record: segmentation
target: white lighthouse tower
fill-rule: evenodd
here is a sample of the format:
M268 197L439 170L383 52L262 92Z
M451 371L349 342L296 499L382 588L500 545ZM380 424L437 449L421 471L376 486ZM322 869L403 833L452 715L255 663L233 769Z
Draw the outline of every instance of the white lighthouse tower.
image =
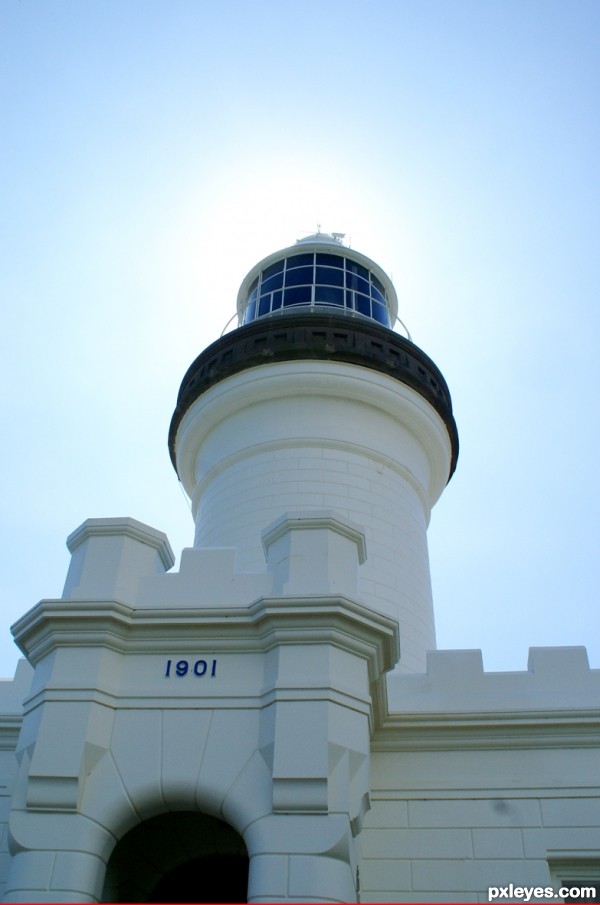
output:
M243 281L238 298L239 326L206 349L185 374L171 425L169 451L194 506L195 545L183 551L178 572L166 535L131 518L88 519L67 540L72 557L62 598L40 601L11 628L24 657L13 681L0 682L0 890L6 902L326 902L571 901L597 901L600 888L600 670L589 668L585 648L531 649L526 672L484 673L481 651L436 651L426 540L429 513L455 468L458 444L448 391L440 372L424 353L392 329L398 308L391 280L374 262L328 235L316 234L259 262Z
M73 557L61 600L43 600L12 627L15 638L35 672L22 713L6 838L10 860L5 901L247 901L260 902L358 901L360 894L360 834L371 805L371 738L387 717L386 674L396 666L400 676L423 672L435 639L426 538L429 513L455 468L458 445L448 389L438 369L423 352L393 330L398 302L390 279L371 259L344 246L336 236L316 234L264 259L244 278L238 298L239 327L206 349L185 374L170 429L170 452L178 474L193 503L195 542L183 552L178 573L165 535L130 518L87 520L67 541Z
M427 652L436 646L426 535L431 510L455 469L459 443L447 386L437 367L419 348L390 329L397 317L397 296L389 277L371 259L342 245L339 237L318 233L264 259L249 272L241 285L237 303L240 328L209 347L191 366L183 380L171 428L170 445L174 465L193 504L197 546L234 546L238 568L252 572L264 570L265 527L286 514L300 526L327 515L364 533L358 584L331 550L326 551L327 576L320 574L296 551L295 573L308 594L328 590L356 594L369 606L400 623L401 671L423 671ZM269 556L282 557L280 545ZM285 580L280 576L280 591L285 594Z

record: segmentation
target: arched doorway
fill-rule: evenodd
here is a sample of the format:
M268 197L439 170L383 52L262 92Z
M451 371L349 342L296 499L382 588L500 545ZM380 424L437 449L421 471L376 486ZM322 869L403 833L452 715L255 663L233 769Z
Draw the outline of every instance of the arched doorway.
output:
M152 892L147 901L153 903L180 902L247 902L248 860L245 855L219 854L202 858L198 858L179 866L162 878ZM196 890L201 890L202 899L196 898Z
M246 902L249 860L243 840L236 831L222 821L204 814L193 812L173 812L152 818L135 827L121 839L114 849L107 868L102 901L119 902Z

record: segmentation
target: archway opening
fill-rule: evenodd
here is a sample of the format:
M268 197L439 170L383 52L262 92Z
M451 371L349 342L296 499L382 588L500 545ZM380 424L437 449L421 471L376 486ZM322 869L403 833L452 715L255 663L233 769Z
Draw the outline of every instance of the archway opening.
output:
M102 901L119 902L170 902L174 903L197 902L246 902L249 860L244 843L240 835L224 822L204 814L193 812L174 812L151 818L129 831L117 844L108 863Z
M179 866L162 878L152 892L147 901L153 903L178 902L212 902L216 903L227 902L243 903L247 901L248 859L244 855L222 854L195 859ZM196 898L200 890L203 898Z

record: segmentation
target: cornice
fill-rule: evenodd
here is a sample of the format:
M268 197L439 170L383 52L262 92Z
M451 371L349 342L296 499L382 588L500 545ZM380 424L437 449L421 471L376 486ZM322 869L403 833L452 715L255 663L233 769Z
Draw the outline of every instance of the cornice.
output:
M156 549L162 563L167 571L174 565L175 557L167 537L164 533L130 517L104 519L88 519L72 532L67 539L67 546L71 554L86 540L92 537L103 536L109 536L126 537Z
M532 710L431 713L388 714L372 738L372 750L376 752L423 751L534 748L600 747L600 708L575 710L549 708Z
M171 652L186 651L197 640L216 653L266 652L280 645L315 645L328 644L363 658L367 662L376 723L386 711L384 674L394 666L399 657L398 625L393 619L374 612L360 602L341 596L320 597L282 597L260 598L247 607L137 609L118 600L43 600L12 627L15 640L34 666L55 648L78 648L101 647L121 653L164 653L167 643Z
M279 518L262 533L262 543L265 554L270 546L277 540L290 532L290 529L301 530L327 529L341 535L356 544L359 564L363 565L367 558L365 537L361 527L346 520L342 522L332 511L326 511L312 512L309 511L290 515L285 515Z
M33 666L57 648L100 648L124 654L164 654L167 647L171 654L186 653L198 642L213 653L266 653L280 646L293 645L329 645L363 659L369 670L363 693L337 685L334 677L329 687L283 688L264 689L258 699L254 694L252 706L266 706L276 700L306 698L329 700L368 714L371 729L379 725L387 711L385 673L394 667L399 657L399 635L396 621L375 612L356 600L334 595L323 597L262 597L247 607L138 609L118 600L43 600L13 626L14 638ZM46 699L73 699L74 694L86 700L100 699L109 706L122 706L131 699L131 689L125 688L106 694L106 688L42 690L27 701L30 709ZM232 697L238 706L244 689L230 688L226 694L215 699L215 705L222 709ZM135 706L145 706L144 698L140 695ZM210 706L209 699L203 699L204 706Z
M199 397L214 385L237 373L277 362L305 360L316 360L351 363L383 373L410 387L422 396L435 410L445 425L451 448L450 470L446 477L446 483L455 471L458 454L458 437L449 390L441 372L429 357L409 340L380 325L363 320L357 321L342 316L311 313L302 315L288 314L284 317L261 318L222 337L207 348L191 365L183 378L169 432L169 449L174 468L178 470L176 451L177 434L185 414Z
M270 646L280 643L333 643L346 650L368 657L371 682L394 667L400 657L398 626L396 621L372 610L363 604L350 598L336 595L315 597L277 597L261 598L249 608L254 623L259 630L264 643Z

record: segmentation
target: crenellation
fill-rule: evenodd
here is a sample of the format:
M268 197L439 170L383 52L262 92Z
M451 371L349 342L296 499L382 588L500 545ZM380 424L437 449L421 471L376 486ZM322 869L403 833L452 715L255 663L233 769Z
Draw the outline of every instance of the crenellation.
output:
M412 713L497 712L501 711L530 712L549 710L560 711L567 708L573 711L598 710L600 699L600 670L589 668L585 648L530 648L528 669L521 672L484 672L481 651L430 651L427 656L427 672L408 676L393 674L388 677L388 695L390 714L395 712Z

